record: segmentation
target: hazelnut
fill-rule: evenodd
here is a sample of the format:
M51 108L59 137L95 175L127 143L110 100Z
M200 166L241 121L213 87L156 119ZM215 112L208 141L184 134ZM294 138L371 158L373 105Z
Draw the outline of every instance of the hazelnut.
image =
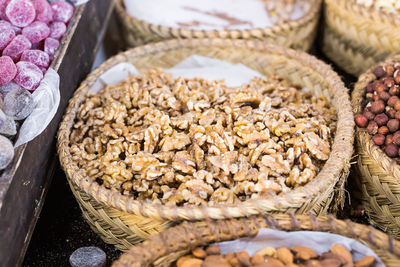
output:
M400 119L400 111L396 111L394 118L399 119Z
M394 66L392 65L388 65L384 68L386 69L386 73L388 76L392 76L394 74L395 70Z
M373 72L376 77L379 78L380 78L386 75L386 72L383 66L379 66L375 68Z
M368 120L373 120L375 116L374 113L370 112L372 111L365 110L363 114ZM394 109L393 111L395 112Z
M389 98L387 104L392 107L396 106L395 105L399 100L398 96L393 96Z
M385 91L383 92L382 92L378 94L380 99L385 102L392 96L387 92Z
M385 86L390 87L394 86L395 82L393 78L391 77L385 77L383 80Z
M378 134L380 134L385 135L389 133L389 130L387 126L382 126L378 128Z
M375 90L375 85L372 83L371 83L367 85L366 89L367 93L373 93Z
M395 110L390 108L390 109L387 110L386 113L390 118L395 118L396 111ZM364 116L366 116L369 120L369 116L368 118L364 112Z
M372 135L375 135L376 134L378 130L378 126L376 122L374 121L370 121L368 124L367 129L368 133Z
M368 123L368 119L366 118L367 117L361 114L358 114L355 119L355 121L358 126L363 128L367 127Z
M400 145L400 135L393 135L393 143L397 145Z
M376 115L374 119L374 120L377 124L378 126L382 126L386 124L388 121L388 116L386 114L382 113L377 115Z
M394 79L395 83L400 84L400 71L398 70L396 70L394 74Z
M377 134L372 137L374 138L372 138L374 143L379 146L383 145L385 142L385 136L381 134Z
M387 85L386 85L382 83L379 83L375 86L375 90L378 94L384 92L388 90L388 89Z
M400 101L397 101L394 106L394 108L397 112L398 111L400 110Z
M393 143L394 137L393 139L393 135L390 134L386 136L385 141L385 145L389 145Z
M398 146L394 144L390 144L385 148L385 152L389 157L393 158L398 156L399 155L398 151L399 152Z
M373 101L379 101L380 99L378 94L374 94L372 97Z
M399 129L400 125L400 124L399 120L395 119L392 119L387 122L387 126L390 132L395 132Z
M383 101L379 100L381 101L375 101L371 103L371 111L376 114L382 113L385 109L385 105ZM400 104L400 101L399 102Z
M389 93L390 95L395 96L400 94L400 88L398 86L394 86L390 88Z

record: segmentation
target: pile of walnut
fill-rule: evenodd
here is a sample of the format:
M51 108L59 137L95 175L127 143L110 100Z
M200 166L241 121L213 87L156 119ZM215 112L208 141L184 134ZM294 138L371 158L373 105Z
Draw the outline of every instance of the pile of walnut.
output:
M228 88L223 81L209 81L202 79L173 79L171 75L159 70L153 70L144 75L132 76L116 86L108 86L97 94L89 95L80 108L71 136L71 153L78 166L86 171L87 175L106 187L120 190L123 194L132 195L137 199L172 205L230 203L251 198L257 198L269 192L280 193L305 184L314 178L329 156L336 123L336 114L325 99L319 99L304 91L272 78L257 78L239 88Z
M270 247L266 247L258 251L254 256L250 257L247 252L243 252L229 253L225 255L221 254L218 246L210 246L206 249L198 248L192 251L192 254L181 257L176 263L176 267L247 267L251 266L258 267L298 267L302 266L311 267L348 267L352 266L359 267L368 267L373 265L375 261L374 256L367 256L354 263L351 252L343 246L338 244L334 244L329 251L319 255L312 249L304 246L295 246L290 249L286 247L281 247L277 249Z

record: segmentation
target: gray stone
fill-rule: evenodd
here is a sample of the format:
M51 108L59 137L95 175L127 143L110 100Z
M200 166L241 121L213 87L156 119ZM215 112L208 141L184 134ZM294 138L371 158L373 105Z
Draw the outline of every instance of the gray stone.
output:
M72 267L104 267L106 263L106 255L104 251L97 247L89 246L91 247L82 247L74 251L71 255L69 259L69 261Z
M12 160L14 156L14 149L12 144L10 140L5 137L1 135L0 136L0 170L5 169L9 164Z
M13 119L5 114L1 109L0 111L0 134L2 134L8 136L12 136L16 134L17 133L16 126L16 125Z

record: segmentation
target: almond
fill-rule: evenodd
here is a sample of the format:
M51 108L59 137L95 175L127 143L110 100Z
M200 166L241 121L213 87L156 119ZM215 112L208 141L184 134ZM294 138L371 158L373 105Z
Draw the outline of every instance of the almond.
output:
M343 257L346 261L346 263L353 263L353 260L352 255L349 251L348 249L343 246L338 244L334 244L331 248L330 252L331 251L334 254Z
M184 261L191 259L193 259L193 256L189 255L185 255L187 256L184 256L178 259L177 264L176 262L177 267L181 267L184 265L182 265Z
M340 260L332 258L328 259L325 259L320 262L321 265L325 267L340 267L342 265L340 261Z
M317 260L308 260L306 264L306 267L323 267L319 261Z
M245 267L251 266L250 257L248 253L244 251L245 252L242 252L236 253L236 256L240 264Z
M196 249L192 251L193 256L197 257L198 258L205 258L207 255L206 251L204 249L200 248L196 248Z
M305 260L305 261L310 259L318 257L318 254L312 249L307 247L301 246L295 246L291 248L292 250L292 251L296 252L296 254L295 258L298 259Z
M372 265L375 261L375 258L372 256L368 256L364 257L364 258L360 260L355 263L355 267L368 267Z
M267 263L274 264L280 267L284 267L285 266L280 260L273 258L269 256L268 255L265 259L266 264Z
M264 257L258 254L254 255L251 259L251 264L255 265L259 264L264 263Z
M206 253L209 255L215 255L220 253L220 248L217 246L210 246L206 248Z
M187 259L182 263L181 267L202 267L203 261L203 260L195 258L189 258L191 259Z
M277 258L281 261L286 264L293 263L294 257L293 259L293 255L289 249L285 247L282 247L277 249Z

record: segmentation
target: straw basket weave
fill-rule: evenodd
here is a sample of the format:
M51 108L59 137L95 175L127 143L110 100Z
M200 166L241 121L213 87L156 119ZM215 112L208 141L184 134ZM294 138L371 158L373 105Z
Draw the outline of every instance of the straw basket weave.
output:
M371 137L368 132L364 129L356 127L356 148L358 156L357 165L360 174L355 176L361 190L361 198L372 223L376 225L383 230L388 232L400 239L400 167L395 161L390 158L377 146L373 142ZM365 87L372 81L377 78L373 73L374 66L367 71L367 72L360 76L352 94L352 102L354 113L357 114L361 112L363 108L362 103L365 96ZM400 56L395 56L380 64L393 63L400 63Z
M185 222L162 233L153 236L148 240L140 244L133 247L121 256L118 261L114 262L113 267L133 267L156 266L168 266L183 255L187 254L196 247L206 246L213 243L233 240L244 237L251 237L256 235L261 228L270 228L285 231L313 231L328 232L352 238L362 243L372 249L388 267L396 267L400 266L400 242L374 228L354 223L350 221L344 221L336 219L333 216L316 218L312 216L302 215L297 216L281 214L245 218L213 221L191 222Z
M283 48L257 41L232 40L228 39L187 39L185 40L172 40L136 48L120 54L106 61L83 82L71 100L59 130L58 139L58 151L61 163L66 173L73 192L79 203L85 217L93 229L108 243L115 244L120 250L126 250L133 244L147 238L150 234L162 231L183 220L221 219L256 215L267 212L289 212L323 214L327 212L333 199L335 204L342 199L344 183L348 175L350 159L353 149L354 122L348 92L338 76L330 67L306 53ZM311 182L290 192L255 200L249 200L232 205L179 207L158 205L136 200L117 191L107 189L88 177L83 169L79 169L70 152L70 134L79 108L96 80L107 70L121 62L131 62L142 72L153 67L169 68L194 54L216 58L235 63L242 63L265 75L276 75L290 82L305 86L318 96L326 95L337 112L338 123L331 154L321 171Z
M400 14L390 13L375 10L358 4L348 0L325 0L326 5L325 10L325 21L323 45L323 52L342 69L351 74L358 76L374 64L383 60L390 55L400 51L400 32L399 28L400 22Z
M261 28L257 28L246 30L193 30L186 28L174 28L151 24L131 16L127 12L124 6L123 0L117 0L116 5L116 9L124 34L123 34L127 45L131 47L170 39L206 38L251 39L258 39L279 44L283 46L306 51L310 49L314 41L316 34L322 0L307 0L311 6L309 11L301 18L297 20L286 21L271 27ZM285 0L278 0L282 3L285 3Z

